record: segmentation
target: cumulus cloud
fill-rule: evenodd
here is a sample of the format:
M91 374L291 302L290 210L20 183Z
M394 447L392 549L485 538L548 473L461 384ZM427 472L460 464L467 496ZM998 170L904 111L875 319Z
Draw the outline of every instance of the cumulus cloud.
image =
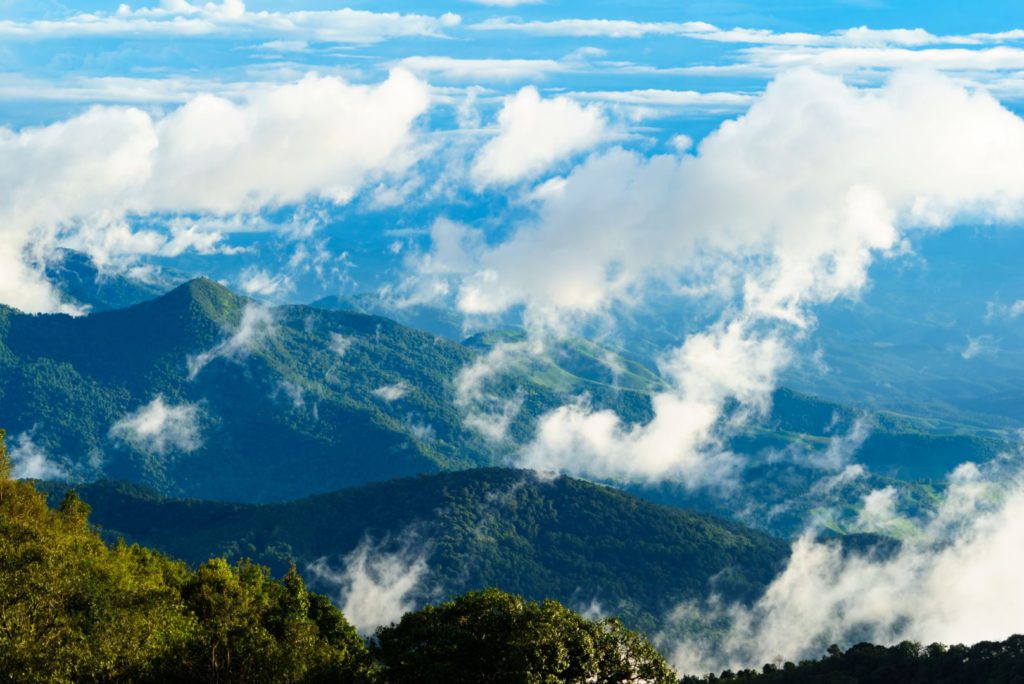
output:
M663 373L676 384L672 391L653 396L654 419L644 425L627 425L611 410L595 411L584 403L562 407L540 418L536 438L520 455L520 465L542 471L560 471L581 475L649 482L671 479L692 486L721 483L730 479L742 464L740 457L730 452L724 445L723 421L726 402L733 397L745 407L762 415L767 412L770 392L774 387L776 371L783 365L788 354L781 340L751 337L743 325L735 322L690 337L663 365Z
M1024 629L1024 592L1017 576L1024 536L1024 492L1018 478L986 473L970 463L952 473L947 498L924 525L920 535L905 539L900 549L890 554L845 554L836 543L817 542L808 534L794 543L788 566L751 608L719 605L711 617L727 627L714 641L686 640L674 648L673 660L681 671L702 672L759 665L780 658L790 660L819 656L830 642L850 645L856 642L894 643L907 639L921 642L964 643L1003 639ZM869 495L864 515L884 525L892 518L893 490L883 489ZM674 616L683 621L701 613L692 606L681 606Z
M162 396L158 394L151 402L124 416L111 427L110 434L112 438L121 440L144 452L162 456L174 451L190 453L202 447L202 441L199 421L201 412L197 405L188 403L173 405L167 403Z
M968 90L932 72L902 72L880 89L861 89L817 72L798 70L774 80L747 113L704 138L694 154L645 157L619 149L593 155L541 198L536 217L522 223L507 239L480 251L472 268L449 277L463 312L489 315L522 305L531 325L551 329L578 315L596 316L638 299L655 279L687 292L712 292L724 312L720 321L693 336L662 365L672 389L655 397L656 418L647 426L622 426L614 415L578 405L564 407L541 420L538 442L523 453L524 464L638 478L681 476L693 482L731 470L735 457L718 449L730 425L722 409L735 398L745 413L763 411L778 373L792 356L792 345L814 328L813 305L858 294L868 281L868 267L880 256L899 254L908 235L949 228L959 221L1011 224L1020 220L1024 206L1024 122L985 92Z
M499 134L480 149L472 163L471 178L479 187L515 183L540 174L559 161L595 146L610 136L609 124L598 106L583 106L565 96L543 99L535 87L527 87L505 99L504 105L498 116Z
M320 559L309 566L309 570L318 581L334 587L337 592L336 602L346 617L361 634L370 635L379 627L396 622L406 613L416 608L417 597L424 593L423 585L429 573L426 551L407 545L396 551L388 551L366 539L344 559L344 568L340 571L332 569L326 559Z
M12 467L11 476L15 479L29 479L44 480L67 479L69 475L68 471L50 458L45 449L35 443L30 434L24 433L11 440L8 454Z
M294 284L286 274L272 274L265 269L251 268L242 273L241 289L247 294L268 297L287 292L294 288Z
M310 75L296 83L254 89L239 100L200 94L162 117L126 107L93 107L81 115L47 126L16 131L0 127L0 296L0 301L32 312L61 310L60 300L44 278L42 266L60 243L81 247L102 264L117 256L144 254L174 255L187 249L212 250L217 242L184 227L169 236L153 228L135 229L125 217L165 212L213 215L252 214L264 209L314 197L345 204L371 180L405 169L415 160L413 124L429 105L428 87L406 71L396 70L379 85L352 85L338 78Z
M860 531L881 534L893 535L904 521L897 513L898 493L895 487L888 486L882 489L874 490L863 497L861 509L856 520L856 529Z
M245 306L238 327L230 336L212 348L199 354L187 357L188 379L193 381L207 365L218 358L236 361L244 358L275 334L276 326L272 310L266 306L251 302Z

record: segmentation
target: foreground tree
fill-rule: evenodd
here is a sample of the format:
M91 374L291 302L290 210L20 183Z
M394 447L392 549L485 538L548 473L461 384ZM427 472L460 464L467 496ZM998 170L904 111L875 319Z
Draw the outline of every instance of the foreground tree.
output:
M54 511L31 483L12 480L0 430L0 682L360 682L373 680L374 665L364 643L337 609L324 598L309 594L295 570L280 581L271 579L266 569L246 562L233 567L217 559L194 570L143 547L119 544L109 548L88 525L89 508L72 491Z
M468 683L473 682L511 683L554 682L605 684L639 682L655 684L675 683L675 677L665 661L643 637L626 629L616 619L588 620L554 601L535 603L493 589L468 594L449 602L405 615L398 624L377 630L375 652L382 669L381 676L384 682Z

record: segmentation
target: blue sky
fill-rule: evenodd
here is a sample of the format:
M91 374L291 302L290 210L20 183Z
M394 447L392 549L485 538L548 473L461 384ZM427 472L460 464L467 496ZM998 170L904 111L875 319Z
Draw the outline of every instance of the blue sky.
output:
M965 89L989 92L1012 111L1024 95L1024 40L1011 3L986 3L983 10L956 2L657 2L569 1L325 2L320 0L193 2L183 0L96 2L0 2L0 124L10 129L12 150L29 150L32 129L54 134L95 106L106 107L91 120L113 139L126 123L116 121L123 106L145 117L132 158L146 175L155 169L146 136L160 138L171 120L188 118L188 134L202 138L207 114L174 117L212 99L238 109L219 122L228 134L248 118L279 117L251 133L265 137L243 142L256 157L291 125L306 130L327 90L341 112L347 95L333 92L331 83L370 88L364 105L389 108L386 94L372 95L398 69L416 79L402 94L416 100L389 136L374 133L372 112L359 121L380 147L358 164L302 177L308 164L294 158L296 184L263 179L253 187L222 159L205 170L219 181L237 174L222 191L236 200L223 203L179 187L187 180L171 178L179 202L158 200L117 184L100 188L110 198L32 227L16 242L30 257L29 278L59 245L88 250L106 269L152 274L154 266L182 266L211 273L238 288L253 279L282 284L252 292L296 301L343 291L397 287L411 270L420 277L435 243L430 231L442 219L480 231L480 240L495 246L536 216L538 192L608 150L619 149L647 158L691 152L725 120L742 116L777 78L800 68L841 81L863 93L882 88L894 72L935 70ZM308 91L312 110L297 114L257 100L311 78L325 79ZM177 164L206 163L161 140L157 145ZM323 151L347 159L349 142ZM330 136L330 120L319 121L311 130ZM548 122L546 130L524 128L530 120ZM306 140L300 152L308 156L318 146ZM27 161L47 173L37 152ZM71 153L50 150L57 162Z

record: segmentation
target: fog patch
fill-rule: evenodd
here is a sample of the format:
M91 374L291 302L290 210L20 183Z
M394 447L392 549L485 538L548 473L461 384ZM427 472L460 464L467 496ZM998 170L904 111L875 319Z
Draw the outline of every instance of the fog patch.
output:
M399 400L407 396L410 391L408 384L403 381L400 381L395 383L377 388L373 390L373 394L380 399L389 403Z
M123 441L140 451L161 456L173 451L191 453L203 446L199 422L201 413L198 405L189 403L175 405L167 404L162 395L157 395L151 402L126 415L112 426L109 433L111 438Z
M1003 639L1024 629L1024 588L1017 572L1024 560L1024 488L1018 475L1018 465L1003 459L989 466L962 465L950 475L948 494L936 511L919 523L919 532L904 539L900 548L890 553L845 553L838 543L817 541L811 531L794 542L788 565L753 606L726 605L714 597L704 605L683 604L670 617L676 627L694 622L719 628L715 637L672 641L663 635L662 646L669 649L672 661L680 671L694 673L753 667L779 659L795 661L820 656L828 644L849 645L863 640L887 645L901 641L964 643ZM884 529L895 521L895 490L881 489L866 496L860 520L864 526Z
M8 455L12 467L11 477L16 480L28 479L41 480L59 480L69 478L69 473L65 468L51 459L44 448L34 442L30 434L24 433L10 440Z
M406 613L417 609L417 599L424 595L424 584L429 573L428 550L407 544L395 551L385 550L385 544L376 544L367 538L354 550L344 558L342 570L334 570L324 557L311 564L308 569L317 580L335 588L335 601L349 621L364 636L372 635L377 628L396 622Z
M206 366L216 359L221 358L237 362L246 357L276 333L276 324L272 310L268 307L251 301L245 305L239 326L232 335L211 349L194 356L188 356L187 363L189 380L193 381Z

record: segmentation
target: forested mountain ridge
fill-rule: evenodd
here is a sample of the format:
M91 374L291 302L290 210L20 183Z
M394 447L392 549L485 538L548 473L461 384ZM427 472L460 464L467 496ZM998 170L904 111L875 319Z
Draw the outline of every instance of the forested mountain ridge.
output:
M503 450L464 425L455 401L454 378L479 355L474 350L375 316L297 306L265 307L236 295L210 280L197 278L159 298L124 309L75 318L64 315L31 316L0 306L0 410L14 436L27 434L70 478L88 480L103 476L148 484L166 493L251 501L280 500L391 477L495 463ZM189 406L194 439L148 443L146 439L116 439L115 424L151 406L159 398L165 408ZM566 393L522 377L496 381L496 391L517 396L523 409L510 428L514 437L528 439L532 417L567 401ZM585 387L595 402L640 420L645 413L646 395L614 389L563 373L570 388Z
M530 439L537 417L584 394L594 406L614 409L627 422L643 422L651 416L650 392L659 390L661 381L646 367L585 341L568 342L535 359L525 355L488 380L487 394L518 406L505 441L489 441L464 420L471 408L457 402L457 377L498 342L521 340L518 332L478 334L461 345L372 315L299 306L270 307L239 296L209 279L196 279L158 298L128 308L78 317L59 315L31 316L0 306L0 409L15 440L16 452L53 465L48 471L31 471L25 475L83 481L107 478L142 483L168 495L255 502L293 499L314 493L420 473L508 463L517 447ZM812 461L864 419L869 426L856 458L878 474L907 478L939 478L961 460L987 460L1007 446L998 436L938 430L894 415L871 415L782 389L775 393L772 413L733 438L729 447L757 462L766 453L769 475L748 483L753 489L768 481L797 483L791 488L771 486L760 500L773 509L822 475ZM642 496L730 515L747 506L741 501L708 502L699 497L635 489ZM763 529L787 535L806 520L810 502L782 521L763 520ZM787 463L799 473L781 479L774 470Z
M277 581L266 569L245 560L233 566L214 558L193 569L141 546L107 545L89 528L89 507L72 491L52 511L30 482L13 481L0 429L0 680L57 684L76 682L204 682L224 684L304 684L325 683L397 684L409 681L461 681L672 682L676 679L666 662L643 637L627 630L615 619L589 620L553 602L534 603L492 590L466 595L455 601L403 616L398 624L386 625L365 641L325 596L309 592L294 568Z
M292 561L317 586L309 566L320 559L340 570L345 556L364 543L379 553L401 553L410 560L421 556L430 570L422 582L425 597L432 588L446 597L492 586L533 599L553 598L580 610L594 605L624 618L628 625L654 632L663 616L679 602L715 592L734 600L753 600L776 574L789 554L786 543L731 522L649 503L607 487L565 477L543 479L530 472L504 469L477 469L385 482L286 503L257 506L188 500L169 500L137 487L109 482L78 486L81 498L93 507L93 520L111 541L120 536L197 564L217 555L233 560L248 557L283 573ZM47 483L52 502L59 501L67 487Z

